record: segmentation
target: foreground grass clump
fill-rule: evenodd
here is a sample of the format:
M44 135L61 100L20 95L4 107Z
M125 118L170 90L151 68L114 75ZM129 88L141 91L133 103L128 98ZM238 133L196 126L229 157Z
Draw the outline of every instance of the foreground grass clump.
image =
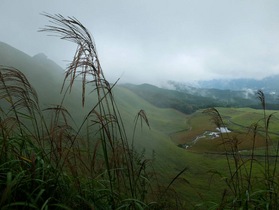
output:
M63 39L74 42L78 46L74 57L67 69L61 92L65 95L60 104L41 110L36 92L24 75L18 69L2 66L0 68L0 205L2 209L114 209L164 209L180 208L178 203L172 203L173 199L166 199L170 193L169 189L174 180L168 185L159 185L157 176L152 167L153 158L145 159L145 154L136 152L134 148L134 141L137 124L141 121L150 126L144 111L140 110L136 115L133 135L128 138L121 116L114 99L113 90L114 84L110 84L105 78L97 54L94 42L89 32L80 22L73 18L65 18L60 15L46 15L53 24L41 30L55 33ZM89 104L91 108L84 118L82 123L76 127L71 115L63 105L64 100L74 87L76 83L82 86L82 106ZM95 99L87 102L87 92L91 92ZM76 80L81 78L81 82ZM177 177L183 172L182 170Z

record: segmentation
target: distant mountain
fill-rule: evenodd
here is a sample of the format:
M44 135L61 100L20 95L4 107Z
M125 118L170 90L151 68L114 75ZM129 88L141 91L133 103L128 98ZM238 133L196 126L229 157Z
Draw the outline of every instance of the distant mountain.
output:
M174 90L170 90L161 88L148 84L137 85L129 84L120 85L132 91L150 103L158 107L163 108L172 108L184 113L189 114L195 112L196 110L213 106L217 106L218 102L210 98L187 93Z
M185 115L173 109L161 109L149 103L145 100L126 88L116 85L113 90L115 100L121 113L121 116L126 127L126 133L129 138L134 136L134 118L141 109L147 113L148 119L152 128L146 132L141 132L140 135L136 135L134 140L135 146L139 151L143 148L152 150L156 150L156 157L160 157L165 162L176 162L180 150L169 139L169 134L181 130L185 127ZM19 50L18 50L7 44L0 42L0 65L13 67L18 69L23 72L38 93L41 107L43 109L60 103L63 96L60 93L61 86L64 78L64 72L62 68L49 59L43 54L38 54L32 57ZM63 104L67 109L74 120L74 123L80 126L86 116L92 109L92 105L94 106L98 103L94 93L89 94L90 90L86 96L86 107L81 107L81 85L78 84L73 87L71 94L67 94ZM170 158L164 154L171 152L172 154ZM152 141L150 141L151 135L152 137Z
M60 92L61 86L61 81L63 81L63 69L56 64L52 61L48 59L46 55L40 54L33 57L28 55L21 51L5 43L0 42L0 65L13 67L18 69L24 73L27 78L35 88L41 100L42 104L57 103L60 101L61 97L60 96L52 97ZM46 97L40 97L44 95ZM52 100L50 101L50 97Z
M37 54L32 57L34 61L38 63L39 65L46 66L50 69L52 69L60 71L61 74L64 71L60 66L50 59L43 53L39 53Z
M226 83L221 80L212 80L214 81L201 82L199 87L212 87L210 88L203 88L193 87L183 83L173 82L169 82L166 86L172 88L166 89L147 84L138 85L126 84L120 86L127 89L146 101L160 108L171 108L187 114L192 113L199 109L210 107L246 107L261 108L255 94L258 86L253 83L258 81L242 80L237 80ZM45 55L40 53L32 57L0 41L0 65L12 66L22 71L27 77L38 93L41 104L45 107L54 104L59 104L62 97L60 93L62 82L64 78L64 70ZM65 103L70 107L77 116L80 113L75 111L80 106L81 86L77 85L72 91L71 96L67 96ZM267 102L269 103L267 107L273 109L278 109L276 90L270 88L270 92L266 96ZM278 77L270 77L261 81L262 87L276 87ZM213 83L219 88L213 88ZM224 87L231 87L232 90L229 90ZM233 90L237 87L242 90Z
M254 91L236 91L230 90L208 89L202 89L188 86L173 82L171 83L173 90L161 88L148 84L137 85L129 84L121 85L124 87L132 91L150 103L158 107L165 108L172 108L184 113L189 114L194 112L199 109L202 109L212 107L244 107L261 108L259 101L257 99ZM267 101L268 102L267 107L270 109L278 109L279 107L276 103L277 101L275 97L270 95L266 95Z
M5 43L0 42L0 65L12 67L17 69L21 71L27 78L36 91L39 99L41 108L44 109L55 105L60 104L64 94L60 94L61 89L64 78L64 69L63 69L53 61L49 59L46 55L40 53L34 56L30 56L23 52ZM85 109L81 109L81 85L77 83L72 90L71 94L67 94L67 96L64 102L64 106L72 113L73 118L82 120L80 116L82 116L82 112L85 112Z
M168 86L174 90L184 93L210 98L215 100L222 106L242 107L261 108L259 101L257 97L257 91L260 89L265 93L266 102L269 109L279 109L278 100L279 98L277 94L277 90L273 89L262 88L252 88L252 82L248 83L246 87L244 83L247 80L243 79L241 80L237 80L243 82L243 87L229 89L223 88L211 88L215 85L210 86L210 81L207 83L210 88L205 88L189 86L187 83L184 83L172 81L168 81ZM270 88L272 83L271 80L273 80L274 88L276 84L276 77L272 77L272 79L268 78L264 80L268 85L270 82ZM225 80L214 80L220 82L216 84L225 84ZM229 84L238 84L235 82L230 80ZM230 87L228 83L226 87ZM225 87L225 85L221 86L218 87ZM212 81L212 83L215 84L213 80ZM278 80L279 82L279 77Z
M219 79L204 81L200 81L197 83L198 87L203 88L213 88L225 90L225 89L236 90L243 90L248 89L257 90L261 89L267 93L278 93L279 91L279 75L275 75L267 77L266 77L260 80L250 79L233 79L231 80Z

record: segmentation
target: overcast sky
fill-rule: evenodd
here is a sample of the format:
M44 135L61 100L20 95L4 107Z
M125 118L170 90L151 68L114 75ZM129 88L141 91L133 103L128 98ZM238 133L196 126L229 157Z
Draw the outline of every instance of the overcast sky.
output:
M73 57L76 47L70 43L37 31L48 23L48 19L40 14L44 12L52 14L59 14L75 17L89 29L95 40L102 67L107 78L111 83L120 77L122 82L162 84L165 80L187 81L206 80L216 78L237 78L242 77L259 79L274 74L279 74L279 0L273 0L146 0L66 0L0 0L0 40L9 44L32 56L38 53L42 52L63 67L68 63L64 60L69 60Z

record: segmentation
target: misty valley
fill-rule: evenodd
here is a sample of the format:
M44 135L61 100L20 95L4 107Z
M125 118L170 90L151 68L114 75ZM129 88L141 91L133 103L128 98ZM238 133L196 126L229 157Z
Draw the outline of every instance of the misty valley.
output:
M102 69L96 51L94 42L86 28L74 18L68 18L58 15L44 15L54 23L41 31L53 33L62 38L77 44L77 50L66 71L42 53L30 56L6 43L0 42L0 209L279 209L279 173L278 169L279 145L279 118L278 109L279 75L257 80L241 79L200 81L194 85L173 81L166 81L164 88L148 84L139 85L112 81L106 81L106 70Z

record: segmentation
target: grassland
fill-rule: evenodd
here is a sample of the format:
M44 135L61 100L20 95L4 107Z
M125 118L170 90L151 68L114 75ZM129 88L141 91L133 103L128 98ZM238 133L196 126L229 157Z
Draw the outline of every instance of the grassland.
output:
M32 73L35 68L41 69L39 75L43 77L44 67L26 56L24 66L20 61L14 62L16 68L22 68L22 71L11 67L0 66L0 98L1 102L0 131L0 184L1 194L0 205L2 209L119 209L243 209L259 208L269 205L276 208L278 197L278 180L277 163L278 149L276 145L277 115L267 110L259 111L247 109L220 108L208 110L200 110L188 116L174 109L158 108L129 90L106 81L97 56L95 46L87 30L75 19L68 19L58 15L54 16L46 15L54 23L59 23L58 27L50 25L47 31L62 33L62 37L78 44L77 52L65 75L63 94L59 95L58 84L48 75L40 82ZM232 132L213 139L202 138L186 150L177 145L189 143L206 131L215 131L217 125L228 127ZM51 86L56 93L46 92ZM248 151L242 156L243 149ZM92 80L87 80L89 74ZM275 151L269 151L274 147ZM258 154L262 155L257 159Z
M216 163L212 161L207 162L202 155L191 153L180 148L170 140L170 134L187 128L189 116L173 109L169 109L159 108L149 103L129 90L120 86L114 86L113 91L114 97L120 112L122 120L125 126L128 138L132 140L134 127L135 119L139 110L144 110L147 116L150 126L138 124L134 141L135 150L144 154L147 159L155 159L153 167L156 175L161 185L166 187L178 173L179 173L185 168L188 168L183 175L171 185L170 190L176 190L182 201L185 201L184 205L193 207L197 203L203 202L200 195L204 194L202 197L206 200L207 198L216 200L216 195L210 193L207 170ZM42 66L26 55L22 57L20 52L5 46L5 50L16 56L21 58L13 62L5 59L5 54L0 58L5 60L5 64L9 66L13 65L22 71L38 93L39 105L43 109L47 109L44 111L46 121L51 120L51 110L46 110L59 102L64 96L59 93L63 79L61 69L54 69L55 73L49 72L47 66ZM76 81L70 94L67 93L63 105L70 115L67 118L67 122L74 130L78 130L79 126L84 120L92 105L97 103L96 94L92 93L86 94L86 99L85 106L82 108L81 97L82 90L80 81ZM81 157L85 157L88 145L85 141L80 141L80 149L79 153ZM79 138L86 138L86 128L83 133L80 133ZM26 155L27 161L31 159L31 153ZM92 147L94 147L94 143L91 143ZM34 76L33 71L37 72ZM42 81L36 78L42 78ZM21 60L25 60L24 64ZM36 76L38 73L40 77Z
M227 127L231 132L225 135L237 138L239 141L239 150L251 150L253 142L253 137L251 131L253 124L258 123L259 127L258 129L259 135L255 147L260 150L265 145L264 134L264 130L263 111L249 108L225 108L219 107L217 109L223 118L224 122ZM190 143L198 136L200 136L206 132L206 131L217 132L216 126L212 121L209 116L202 112L204 110L200 110L188 117L187 125L186 129L178 132L171 135L173 143L180 145ZM212 137L202 138L190 147L188 149L189 151L200 152L223 152L224 149L222 145L222 137L213 138ZM268 115L272 115L270 122L269 129L269 133L272 138L271 141L275 144L277 143L278 135L278 120L279 114L271 110L267 110L266 113Z

